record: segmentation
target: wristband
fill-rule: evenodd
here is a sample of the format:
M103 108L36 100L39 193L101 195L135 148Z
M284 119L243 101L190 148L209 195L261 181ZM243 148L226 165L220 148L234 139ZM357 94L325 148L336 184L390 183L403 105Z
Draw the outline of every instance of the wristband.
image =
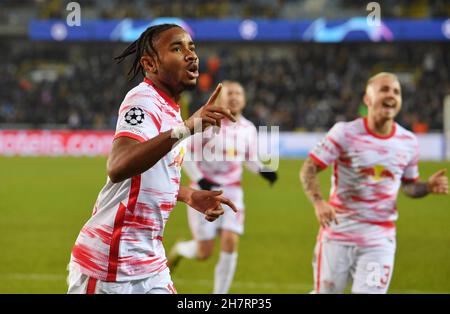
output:
M183 122L177 125L172 129L171 134L171 138L175 138L179 140L189 137L191 134L189 129Z

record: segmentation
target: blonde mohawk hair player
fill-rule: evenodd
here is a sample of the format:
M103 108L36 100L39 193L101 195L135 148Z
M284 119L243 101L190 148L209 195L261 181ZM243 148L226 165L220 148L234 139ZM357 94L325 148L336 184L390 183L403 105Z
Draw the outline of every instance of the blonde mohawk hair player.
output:
M398 217L396 203L398 191L400 187L407 196L414 198L424 197L429 194L448 194L448 179L445 175L445 169L435 173L425 182L420 182L418 166L419 153L417 137L394 121L402 105L401 87L397 76L391 73L382 72L375 75L368 80L364 97L364 101L368 108L368 116L349 122L340 122L335 124L320 143L311 151L300 172L300 179L306 194L313 205L320 227L314 254L313 264L315 293L343 293L348 281L353 280L351 293L386 293L392 276L396 246L396 233L395 222ZM321 193L317 174L333 163L334 167L331 192L328 201L324 200Z
M236 120L230 112L214 104L222 85L218 86L206 104L184 122L181 117L178 101L182 92L196 86L198 76L199 62L191 36L180 26L172 24L150 26L115 59L120 62L129 57L134 60L129 73L134 77L140 73L144 76L143 81L127 93L118 111L118 120L112 148L107 163L108 178L96 201L92 215L82 228L73 247L69 263L68 294L172 294L176 293L170 274L162 241L166 223L177 202L181 201L196 209L207 221L214 221L224 213L221 203L237 211L233 203L216 191L201 191L180 185L181 169L184 153L184 139L196 131L200 132L210 126L220 125L220 119Z

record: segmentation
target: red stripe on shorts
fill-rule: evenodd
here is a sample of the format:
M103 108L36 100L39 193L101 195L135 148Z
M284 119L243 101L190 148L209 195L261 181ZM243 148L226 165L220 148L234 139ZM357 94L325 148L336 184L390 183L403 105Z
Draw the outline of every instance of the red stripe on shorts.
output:
M177 292L173 284L169 284L168 283L167 288L172 294L177 294Z
M87 286L86 293L87 294L95 294L96 285L97 283L97 279L90 277L89 278Z

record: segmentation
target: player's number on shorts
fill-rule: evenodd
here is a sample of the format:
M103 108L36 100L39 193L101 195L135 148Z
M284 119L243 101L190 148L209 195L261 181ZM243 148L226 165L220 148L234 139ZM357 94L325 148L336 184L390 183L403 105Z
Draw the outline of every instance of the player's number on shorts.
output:
M368 276L367 277L366 282L369 287L376 287L385 288L388 283L391 270L391 269L390 265L385 265L381 266L379 263L373 262L369 262L371 263L368 263L366 268L368 272Z

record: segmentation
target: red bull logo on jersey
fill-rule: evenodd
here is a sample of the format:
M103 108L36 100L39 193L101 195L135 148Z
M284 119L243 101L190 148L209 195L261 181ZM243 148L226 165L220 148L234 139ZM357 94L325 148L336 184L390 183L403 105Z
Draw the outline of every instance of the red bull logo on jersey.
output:
M371 177L374 181L380 181L386 179L395 179L394 174L383 166L381 165L375 165L374 167L370 167L361 169L360 172L361 173Z

